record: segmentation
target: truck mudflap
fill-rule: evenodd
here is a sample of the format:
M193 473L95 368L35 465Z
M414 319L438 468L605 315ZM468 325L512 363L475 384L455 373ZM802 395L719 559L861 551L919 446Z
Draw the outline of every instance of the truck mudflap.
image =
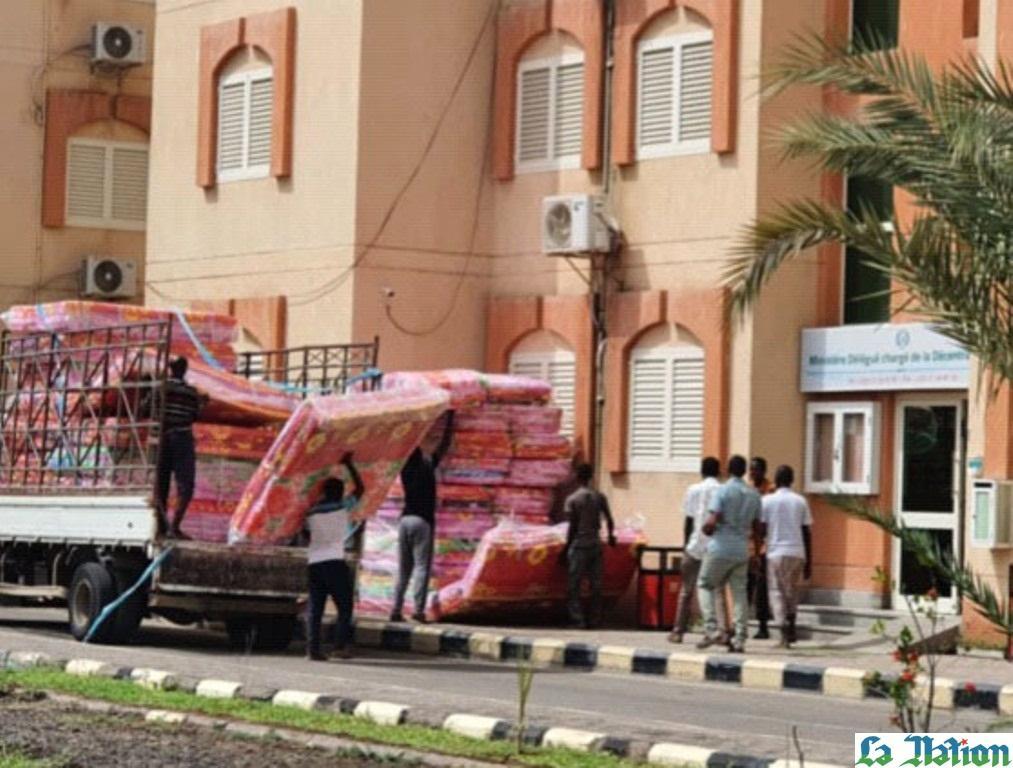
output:
M173 550L159 568L154 581L155 591L168 593L240 595L261 598L295 598L308 592L305 549L294 547L243 547L192 541L161 542L159 550L172 546Z

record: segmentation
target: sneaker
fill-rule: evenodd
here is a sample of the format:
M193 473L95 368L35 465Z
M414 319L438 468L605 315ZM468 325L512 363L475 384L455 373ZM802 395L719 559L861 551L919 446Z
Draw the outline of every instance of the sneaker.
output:
M770 635L768 629L762 625L752 639L765 640L770 639Z
M389 621L395 623L403 623L404 619L403 615L399 612L392 612L389 617Z
M668 641L673 644L683 644L683 633L674 631L668 635Z
M702 650L718 644L721 642L718 638L705 636L703 639L696 644L696 648Z
M424 613L416 613L411 616L413 622L421 624L427 624L427 619Z

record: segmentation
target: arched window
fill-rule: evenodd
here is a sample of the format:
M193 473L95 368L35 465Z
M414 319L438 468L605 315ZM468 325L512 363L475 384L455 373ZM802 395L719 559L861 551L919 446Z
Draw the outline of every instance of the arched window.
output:
M228 67L219 79L218 88L217 161L217 179L223 182L266 177L270 175L272 138L272 123L274 92L274 68L259 58L251 58L247 61Z
M517 81L516 166L518 173L580 167L583 131L584 55L580 48L560 41L558 35L549 37L544 45L536 45L519 64Z
M673 11L654 23L638 43L637 60L637 157L642 159L672 155L710 152L713 79L713 34L704 21L697 21L689 11L681 10L682 17Z
M114 120L105 120L86 126L67 140L66 173L65 224L71 226L123 230L145 230L146 223L148 164L148 138L138 129Z
M563 339L548 331L538 331L524 338L511 354L509 368L510 373L540 379L552 385L552 403L562 410L562 434L572 438L574 434L574 424L576 377L576 360L575 353Z
M703 447L704 381L704 357L702 347L672 326L663 326L648 333L632 351L629 363L629 401L628 470L633 471L693 472L698 470Z

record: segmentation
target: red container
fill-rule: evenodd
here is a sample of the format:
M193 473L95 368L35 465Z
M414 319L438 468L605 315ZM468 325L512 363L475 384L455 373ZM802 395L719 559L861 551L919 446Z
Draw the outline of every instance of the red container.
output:
M678 555L682 552L682 548L643 547L639 550L638 591L638 622L640 627L646 629L671 629L674 625L678 600L681 589L681 575L679 571Z

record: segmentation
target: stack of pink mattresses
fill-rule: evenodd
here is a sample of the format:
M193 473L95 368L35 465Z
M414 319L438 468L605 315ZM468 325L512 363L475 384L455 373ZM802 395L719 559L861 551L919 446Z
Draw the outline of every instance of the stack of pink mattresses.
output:
M498 594L500 608L525 595L505 588L500 576L486 567L487 561L502 549L504 531L520 536L526 558L530 554L524 541L530 543L534 558L542 557L544 538L556 531L549 519L556 495L570 478L573 449L569 439L560 434L561 410L550 405L551 388L537 379L458 370L388 374L384 386L394 391L429 385L448 391L455 414L453 442L440 467L429 613L432 618L467 614L477 607L475 596ZM370 613L390 612L398 569L397 525L403 506L403 490L397 482L367 527L366 546L359 574L359 607ZM611 579L618 592L624 589L633 570L620 564L631 558L626 546ZM522 561L516 576L538 589L543 575ZM423 444L430 451L438 444L444 428L444 420L439 421ZM557 568L555 559L544 567Z

